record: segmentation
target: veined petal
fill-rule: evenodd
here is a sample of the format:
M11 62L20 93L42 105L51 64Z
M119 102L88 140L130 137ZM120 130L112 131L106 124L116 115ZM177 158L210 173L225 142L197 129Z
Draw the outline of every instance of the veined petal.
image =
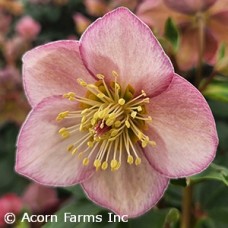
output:
M199 91L184 79L178 76L175 76L169 88L164 92L151 100L150 106L148 106L149 112L153 119L150 130L147 134L156 141L156 148L151 150L149 147L145 147L145 155L156 170L165 175L171 178L178 178L192 175L198 173L207 168L215 156L216 149L218 144L218 139L214 119L209 107L204 98Z
M174 0L164 0L164 1L167 5L167 6L176 11L179 12L186 14L193 14L197 12L204 11L205 11L213 5L214 5L217 0L184 0L180 1Z
M23 79L25 91L31 105L34 106L38 103L44 98L50 96L63 94L70 91L77 91L78 94L83 94L83 91L81 91L81 87L77 84L76 80L78 77L87 79L87 81L91 78L88 72L85 68L81 60L79 52L79 43L76 41L68 40L66 41L59 41L46 44L33 49L25 54L23 57Z
M81 161L76 154L74 157L67 149L68 145L73 143L72 140L73 136L68 139L62 139L58 133L61 126L56 120L57 115L64 110L74 110L77 103L69 101L58 96L54 96L45 99L36 106L29 115L22 128L19 135L17 145L16 171L21 174L28 177L41 184L56 186L66 186L76 184L88 178L93 172L92 165L83 166ZM67 125L71 126L78 123L73 119L62 120L65 127ZM83 136L83 133L79 134L75 134L75 140Z
M144 213L150 209L159 201L168 185L168 179L164 177L155 171L148 162L144 156L142 156L142 162L140 166L136 166L123 163L118 171L113 171L107 170L104 172L96 172L89 180L85 181L82 185L89 198L96 203L109 209L120 215L128 215L129 218L138 216Z
M141 21L131 13L128 9L121 7L107 14L103 18L99 19L89 27L83 35L80 41L80 52L85 65L94 75L100 73L104 74L106 76L106 80L113 81L112 70L116 71L119 75L119 81L122 86L130 84L138 91L142 89L150 96L157 94L167 88L172 78L173 72L172 64L164 52L149 28Z

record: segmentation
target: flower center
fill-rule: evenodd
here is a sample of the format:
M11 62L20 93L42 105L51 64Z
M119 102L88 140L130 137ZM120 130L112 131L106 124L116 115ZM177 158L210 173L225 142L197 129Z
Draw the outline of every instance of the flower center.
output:
M131 165L132 164L139 165L141 162L139 147L140 143L143 148L148 145L155 146L155 142L150 140L148 136L143 133L147 125L146 123L152 121L151 117L147 115L146 104L149 103L149 99L143 90L138 96L134 96L135 92L133 88L129 84L124 90L117 81L118 75L115 71L111 72L115 80L108 85L106 84L104 75L100 74L97 75L98 81L94 84L88 84L81 79L77 80L79 84L87 90L85 97L77 96L73 91L63 95L63 97L73 101L79 102L79 106L78 110L72 111L66 111L59 113L56 119L58 121L69 118L80 119L74 122L79 122L81 123L68 127L64 127L59 130L59 134L64 138L72 137L74 141L74 134L78 132L84 132L83 136L79 139L75 139L74 143L69 145L67 150L73 154L78 153L78 157L82 159L82 164L86 166L88 165L93 155L93 164L96 168L96 171L100 169L105 170L110 166L112 171L118 170L121 166L123 153L126 153L127 161L123 161Z

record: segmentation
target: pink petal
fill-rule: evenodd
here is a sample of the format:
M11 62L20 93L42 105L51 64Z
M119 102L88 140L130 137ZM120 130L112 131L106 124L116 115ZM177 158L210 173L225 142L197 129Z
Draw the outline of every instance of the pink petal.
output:
M146 0L141 3L137 9L137 16L144 22L151 27L152 27L154 32L160 36L164 35L165 24L168 18L171 17L174 21L179 22L179 21L183 22L189 19L187 15L184 15L174 11L168 7L164 4L163 0Z
M199 91L184 79L178 76L175 76L169 88L164 92L152 100L148 111L153 119L149 132L150 138L156 141L157 145L153 150L148 145L145 149L145 154L151 164L158 172L171 178L178 178L192 175L198 173L207 168L214 158L218 143L218 139L214 119L209 107L204 98Z
M77 155L73 156L70 152L67 151L67 147L78 139L83 136L83 133L76 133L74 137L70 137L66 139L62 139L58 133L58 130L62 127L72 126L78 122L72 119L63 120L60 125L55 119L59 113L68 110L75 110L76 104L75 102L71 102L59 96L53 96L45 99L34 108L23 125L18 138L17 147L16 167L16 171L21 174L32 179L41 184L56 186L66 186L76 184L88 178L93 172L92 165L84 167L82 164L82 160L79 159Z
M37 213L38 214L44 212L46 212L51 209L57 206L59 202L56 189L42 185L37 184L35 183L31 183L26 189L22 196L23 202L33 213Z
M208 26L213 34L217 39L219 43L225 43L227 46L228 42L228 33L223 31L227 31L228 25L227 23L228 19L228 10L225 10L224 11L220 11L220 12L213 15L211 17L208 23ZM224 7L224 10L225 8L226 7L228 7L228 0L227 3ZM221 2L217 2L221 4L223 3Z
M196 67L198 62L199 54L199 36L197 28L193 27L188 23L187 23L182 26L182 36L180 48L178 54L177 53L176 58L179 68L182 70L187 70L193 67ZM213 63L214 58L218 47L218 43L214 35L209 29L205 29L205 35L204 33L205 39L205 45L204 60L209 63Z
M153 169L143 155L142 159L142 163L138 166L132 165L123 162L119 170L113 172L109 170L96 172L91 178L83 183L83 187L87 194L90 199L96 203L113 211L117 214L122 215L128 215L129 218L138 216L144 213L150 209L159 201L168 185L168 179L162 176ZM122 159L125 160L126 158Z
M170 61L149 28L128 10L128 9L121 7L107 14L103 18L99 19L89 27L83 35L80 42L80 52L86 66L94 74L103 73L108 81L113 81L114 79L111 73L114 69L119 75L119 80L122 85L130 84L138 90L144 89L148 94L153 95L158 93L167 88L172 78L173 68Z
M59 95L71 91L76 91L80 94L82 93L79 86L76 81L77 77L90 79L89 74L85 68L81 60L79 52L79 45L77 41L67 40L69 41L62 41L54 42L44 45L38 47L26 53L23 57L23 69L24 85L28 99L33 107L43 99L43 98L54 95Z
M228 10L226 10L221 12L220 12L212 16L211 18L216 20L221 23L222 23L227 26L226 22L228 21Z
M164 0L164 1L167 5L167 6L176 11L179 12L186 14L193 14L197 12L204 11L205 11L213 5L214 5L217 0L184 0L180 1L174 0Z

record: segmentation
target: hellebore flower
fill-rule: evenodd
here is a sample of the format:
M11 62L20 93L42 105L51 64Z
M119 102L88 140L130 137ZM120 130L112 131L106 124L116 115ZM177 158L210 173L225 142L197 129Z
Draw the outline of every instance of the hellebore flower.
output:
M95 22L86 30L79 41L62 41L50 43L36 48L28 52L23 57L23 72L25 91L33 109L22 127L18 138L17 147L16 171L42 184L56 186L67 186L80 183L89 198L98 204L110 209L120 215L126 214L130 217L135 217L144 213L157 203L167 187L170 178L184 177L198 173L207 167L214 157L218 141L213 116L206 102L200 92L183 78L175 74L171 63L149 28L128 10L124 8L118 8Z
M35 39L39 33L41 29L41 28L40 24L31 17L29 16L23 16L18 22L16 26L16 30L19 35L25 39L30 41Z
M6 223L4 219L5 214L10 213L8 212L13 213L17 215L21 212L23 208L23 204L22 199L15 194L13 193L8 193L2 196L1 195L0 202L0 209L1 207L0 214L0 227L6 227L7 224Z
M187 0L183 1L169 0L145 0L140 6L138 10L137 15L144 21L151 24L160 35L163 33L165 22L170 16L175 20L181 31L181 40L180 49L177 56L177 61L180 68L186 70L196 65L199 57L199 53L200 35L202 38L204 43L203 48L204 60L210 64L214 64L215 58L219 43L223 42L227 45L228 36L226 32L224 32L228 27L227 23L228 13L228 1L226 0L221 1L213 0ZM203 31L201 36L199 30L200 29Z
M55 189L34 183L31 183L26 189L22 197L23 203L35 214L47 214L48 212L56 210L60 203L60 200L58 199L57 192Z

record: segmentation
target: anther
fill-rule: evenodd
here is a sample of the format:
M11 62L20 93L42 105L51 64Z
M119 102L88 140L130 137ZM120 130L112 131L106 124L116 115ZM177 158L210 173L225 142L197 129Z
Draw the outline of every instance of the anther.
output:
M121 126L121 123L118 119L114 124L115 127L118 128Z
M102 80L106 77L105 76L101 74L97 74L96 77L101 80Z
M131 117L134 118L136 117L137 113L136 111L132 111L131 113Z
M134 160L132 155L128 155L127 162L128 163L131 165L132 163L133 165Z
M130 128L130 124L128 120L127 121L126 119L125 124L127 127L128 128Z
M84 87L88 86L87 85L87 83L82 79L78 78L77 80L78 84L79 84Z
M135 161L135 165L137 166L141 164L141 158L137 157Z
M87 143L88 147L93 147L94 143L94 141L88 141Z
M121 106L125 104L125 100L122 98L121 97L118 101L118 102Z
M106 161L105 160L102 164L101 168L103 169L101 170L106 170L108 167L108 162Z
M99 169L101 165L101 161L98 159L97 158L94 162L94 165L96 168L97 171Z
M101 99L105 97L106 96L102 93L98 93L97 96L97 97Z
M138 106L137 109L138 112L142 111L142 107L140 106Z
M145 97L147 96L144 90L141 90L142 95Z
M67 150L70 152L74 149L74 145L72 144L68 146Z
M112 71L112 75L117 78L118 77L118 73L116 71Z
M144 101L142 102L149 103L149 98L146 98L142 100Z
M78 148L76 148L72 150L72 154L73 156L76 152L77 154ZM83 153L81 153L78 155L79 159L81 155L79 155Z
M116 129L112 129L111 133L111 137L113 137L117 135L119 131Z
M149 141L149 144L154 147L156 146L156 142L154 141Z
M111 164L111 168L113 168L113 169L117 167L118 163L118 161L113 159L113 161L112 159L110 166Z
M89 158L87 157L83 159L83 165L86 166L89 164Z

